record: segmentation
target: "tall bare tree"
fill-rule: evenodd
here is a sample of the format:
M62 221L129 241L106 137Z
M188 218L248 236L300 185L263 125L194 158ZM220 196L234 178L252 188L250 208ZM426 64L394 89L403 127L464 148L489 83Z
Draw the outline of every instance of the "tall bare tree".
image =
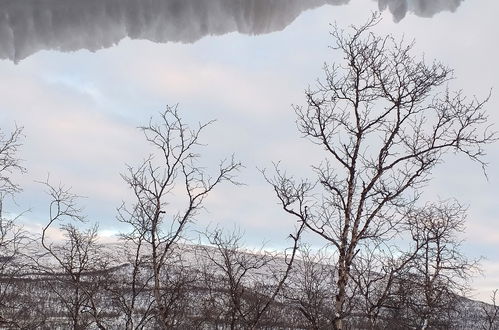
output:
M269 179L285 211L293 215L311 231L337 248L337 289L335 305L335 329L344 329L345 307L352 266L362 241L382 237L398 226L401 216L400 208L408 206L416 200L422 187L429 181L431 172L447 153L462 154L484 166L484 146L495 140L495 134L489 128L488 118L483 108L487 100L469 99L460 91L454 92L445 86L453 76L452 70L437 62L429 63L412 55L413 44L406 44L390 36L378 36L371 31L379 21L379 16L375 14L367 23L359 27L353 27L347 32L334 26L331 34L334 40L333 48L342 55L342 62L324 66L325 79L319 81L316 87L306 91L307 105L295 107L298 129L307 138L324 149L328 158L313 168L317 178L313 180L298 180L289 176L277 165L275 176Z
M208 175L203 167L198 164L199 155L196 149L200 147L200 134L211 122L201 124L193 129L186 125L179 114L176 107L168 107L161 115L158 122L151 120L148 125L141 127L146 139L154 149L154 153L143 161L139 167L128 167L128 171L123 177L133 193L135 202L130 206L123 206L120 210L120 219L131 226L132 230L125 236L128 241L136 241L140 236L143 246L135 246L150 255L149 261L152 269L153 290L156 321L159 326L165 328L171 327L175 320L171 317L170 302L164 285L165 265L174 252L178 241L182 238L189 223L191 223L202 208L204 200L213 189L224 181L234 183L234 173L242 166L232 158L219 163L218 172L213 176ZM181 196L185 197L183 201L179 201Z

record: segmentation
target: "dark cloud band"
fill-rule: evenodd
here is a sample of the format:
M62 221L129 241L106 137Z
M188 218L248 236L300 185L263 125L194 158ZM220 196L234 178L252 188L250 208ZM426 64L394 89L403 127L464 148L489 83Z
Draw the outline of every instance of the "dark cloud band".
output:
M3 0L0 5L0 58L17 62L40 50L73 51L83 49L94 51L114 45L124 38L145 39L157 42L193 42L207 35L220 35L235 31L246 34L261 34L282 30L305 10L325 5L337 5L346 4L350 0L155 0ZM455 10L463 0L378 0L380 9L389 9L396 20L402 19L408 10L422 16L430 16L442 10Z

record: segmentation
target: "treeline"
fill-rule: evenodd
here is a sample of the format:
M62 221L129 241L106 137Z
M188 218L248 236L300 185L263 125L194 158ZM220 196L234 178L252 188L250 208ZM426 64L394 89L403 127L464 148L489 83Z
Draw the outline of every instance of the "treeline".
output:
M176 244L161 271L159 303L154 292L155 283L150 254L146 251L137 259L135 251L120 244L102 245L86 237L57 247L63 265L33 251L31 255L19 255L9 261L10 267L3 269L0 283L2 303L0 328L11 329L333 329L335 320L334 306L337 276L331 254L326 251L314 253L306 249L302 250L283 286L277 290L286 268L282 254L247 252L239 243L241 237L236 233L225 235L216 230L212 235L214 246ZM407 268L405 274L391 280L387 273L352 273L354 281L369 281L369 291L362 285L353 285L348 300L348 313L343 320L345 329L497 329L497 307L466 299L442 287L433 289L433 294L439 294L441 301L430 305L424 287L424 279L414 275L415 269Z
M187 230L202 209L205 198L221 184L239 185L236 174L243 167L233 156L221 161L215 173L209 173L201 161L201 134L211 123L193 127L186 124L175 107L168 107L159 117L140 128L151 148L150 156L136 166L129 166L122 176L133 197L118 208L117 219L125 228L116 244L104 245L99 242L97 226L82 226L85 219L77 196L69 188L42 181L50 198L46 221L39 236L26 232L3 208L4 202L22 190L11 178L13 174L26 172L17 156L22 140L22 128L0 136L0 326L7 329L419 329L495 329L499 326L494 293L491 305L474 302L463 297L469 292L469 278L479 270L478 261L465 257L460 248L467 210L455 200L425 202L422 197L433 170L448 153L462 154L486 169L485 147L496 140L484 108L488 99L467 99L461 91L454 92L447 86L453 71L438 62L428 63L411 55L412 46L389 36L378 36L372 32L380 18L374 15L366 24L345 31L333 26L334 49L341 54L342 62L324 66L325 77L306 92L306 105L295 107L298 131L325 151L325 160L312 166L313 178L297 178L288 174L278 162L272 171L262 171L284 212L293 219L287 232L289 247L283 251L245 250L241 233L213 229L202 234L201 245L188 240ZM304 233L314 236L325 245L317 251L308 247ZM51 239L50 234L56 227L63 235L62 239Z

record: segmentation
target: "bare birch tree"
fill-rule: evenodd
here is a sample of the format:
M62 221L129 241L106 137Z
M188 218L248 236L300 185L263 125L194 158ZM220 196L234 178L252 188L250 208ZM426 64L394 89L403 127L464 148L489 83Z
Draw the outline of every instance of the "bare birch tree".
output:
M200 147L200 134L211 122L202 124L193 129L186 125L179 114L176 107L169 107L161 114L158 122L150 121L148 125L140 127L154 151L139 167L129 167L123 178L133 192L134 200L132 206L122 206L120 219L131 226L132 231L125 235L129 241L136 241L140 235L144 245L135 247L148 255L153 275L154 314L159 327L166 328L172 327L175 321L170 310L171 302L166 295L168 291L163 281L165 274L165 265L174 252L177 244L184 235L187 227L203 207L204 200L213 189L224 181L234 183L234 173L242 166L232 158L219 163L218 172L213 176L208 175L204 168L198 164L199 153L195 150ZM179 200L179 196L185 197L182 206L174 203Z
M462 154L484 166L485 145L495 140L495 135L490 129L484 107L488 99L467 98L461 91L453 92L445 85L453 76L452 70L437 62L428 63L411 55L413 44L406 44L390 36L379 36L370 31L380 20L376 13L367 23L359 27L352 27L349 33L334 26L331 34L334 40L333 49L342 54L342 62L324 66L325 79L319 81L316 87L306 91L307 105L295 107L298 129L308 139L323 148L327 156L323 162L313 167L317 178L311 181L299 180L289 176L277 165L274 178L269 178L284 209L306 225L307 229L337 248L337 289L335 305L335 329L344 329L345 307L351 269L362 241L382 237L396 227L400 219L399 208L408 206L416 200L422 187L429 181L431 172L442 161L447 153Z

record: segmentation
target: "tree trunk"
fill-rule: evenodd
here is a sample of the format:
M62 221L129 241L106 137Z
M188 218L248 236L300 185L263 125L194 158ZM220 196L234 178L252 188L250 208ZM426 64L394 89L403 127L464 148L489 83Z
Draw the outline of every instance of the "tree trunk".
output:
M345 258L340 256L338 271L338 279L337 283L338 287L338 291L336 295L335 312L335 319L334 326L336 330L343 330L343 308L345 300L346 292L346 287L348 280L348 276L346 262Z

